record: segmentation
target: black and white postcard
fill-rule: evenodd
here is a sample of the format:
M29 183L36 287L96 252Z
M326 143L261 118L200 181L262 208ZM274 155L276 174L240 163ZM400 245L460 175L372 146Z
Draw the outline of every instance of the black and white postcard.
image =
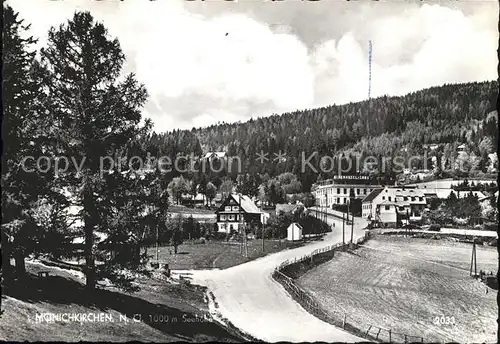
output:
M2 154L1 289L0 342L275 342L498 343L499 193L498 182L499 2L494 0L321 0L6 0L3 5L2 58Z

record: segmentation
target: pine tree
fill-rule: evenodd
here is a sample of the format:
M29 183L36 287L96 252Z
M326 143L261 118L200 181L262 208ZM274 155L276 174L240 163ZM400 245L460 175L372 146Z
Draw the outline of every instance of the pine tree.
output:
M77 204L82 207L81 217L85 239L86 279L87 288L94 289L97 277L95 263L94 230L105 230L104 225L110 209L100 203L106 203L104 195L118 185L113 182L123 167L129 177L131 171L125 166L113 166L118 173L109 174L108 178L102 178L101 158L126 154L126 148L132 139L148 131L149 121L143 129L139 127L141 116L140 111L147 98L145 87L137 82L133 74L121 75L122 68L125 58L118 41L109 37L105 28L101 23L96 23L89 12L77 12L71 20L57 28L53 28L49 31L47 48L41 50L41 65L45 73L45 84L51 99L53 127L57 134L57 145L63 149L66 156L73 157L84 165L80 172L68 171L63 180L77 199Z
M35 54L32 47L36 40L30 36L25 36L29 27L10 6L4 4L2 49L3 55L3 67L2 96L3 108L2 131L3 148L2 161L2 253L3 263L2 268L5 276L10 276L12 272L10 264L10 258L15 257L17 272L21 273L25 272L24 258L29 252L29 247L33 245L34 233L39 229L31 215L38 199L49 192L49 183L52 173L41 174L36 167L36 161L38 157L44 155L50 157L49 152L45 152L47 141L47 122L43 123L42 103L44 99L40 92L40 83L34 68L35 64ZM30 156L35 158L27 160Z

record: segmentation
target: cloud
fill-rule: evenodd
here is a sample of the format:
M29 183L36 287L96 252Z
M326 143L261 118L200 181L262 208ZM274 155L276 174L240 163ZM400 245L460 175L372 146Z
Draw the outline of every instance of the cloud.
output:
M255 4L250 2L220 3L185 2L178 0L146 2L137 0L92 2L87 0L69 1L12 0L8 2L32 25L32 33L41 38L40 45L45 44L48 29L71 18L75 10L88 10L107 27L111 35L118 37L128 60L123 71L136 73L138 79L146 85L150 96L143 113L153 119L157 131L208 125L223 121L230 122L304 108L364 100L368 91L368 40L373 40L372 96L402 94L423 88L446 83L496 79L497 3L438 5L414 3L397 4L349 3L306 3Z
M335 100L339 102L356 101L367 98L369 69L368 60L368 39L373 41L372 68L372 96L391 95L400 95L427 87L449 83L490 80L495 79L497 59L495 49L499 38L493 26L488 27L478 20L482 15L467 16L459 10L440 6L424 4L401 13L380 18L366 24L364 32L347 33L338 43L334 40L324 42L312 54L312 61L316 68L315 105L326 105Z

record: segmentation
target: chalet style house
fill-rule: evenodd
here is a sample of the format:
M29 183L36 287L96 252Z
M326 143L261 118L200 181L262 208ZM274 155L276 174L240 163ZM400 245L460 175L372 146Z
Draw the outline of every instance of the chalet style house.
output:
M239 231L241 224L247 225L253 222L262 223L265 221L265 215L248 196L235 194L231 194L224 200L216 212L217 223L218 231L229 233L232 231ZM240 221L240 216L242 217L241 222Z
M383 227L394 227L400 225L403 219L405 223L414 222L420 222L422 219L422 214L427 204L426 196L422 190L416 188L394 187L387 187L376 189L363 199L362 204L362 217L377 223Z

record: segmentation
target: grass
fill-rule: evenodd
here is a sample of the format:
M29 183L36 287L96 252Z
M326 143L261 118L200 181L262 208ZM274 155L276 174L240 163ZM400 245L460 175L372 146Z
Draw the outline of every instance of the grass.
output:
M159 247L159 261L169 264L169 269L205 269L216 268L223 269L244 263L271 253L277 252L287 248L297 247L303 245L302 243L291 243L281 240L281 247L278 240L264 240L264 253L262 250L262 240L247 240L248 252L248 257L243 257L240 253L240 245L238 242L210 241L204 244L183 244L178 247L178 254L175 254L172 246ZM155 255L153 247L149 253Z
M184 283L176 284L149 278L141 278L136 282L143 288L138 293L127 294L111 288L99 289L91 293L84 289L82 282L79 278L61 269L27 263L28 274L22 278L3 286L2 305L3 314L0 323L0 341L107 341L118 342L131 341L152 342L186 341L201 342L210 341L239 342L243 339L235 329L229 329L207 319L208 307L205 298L205 288ZM43 313L103 313L111 316L114 321L98 322L34 322L35 315ZM36 278L36 273L41 270L51 271L51 277L44 279ZM125 315L129 321L120 320L120 315ZM134 316L142 320L138 322L133 321Z
M168 211L171 213L176 213L186 214L187 216L191 214L197 214L214 215L215 211L204 207L203 208L195 207L189 207L178 205L170 205Z
M313 269L299 278L298 283L315 297L320 303L333 317L342 319L347 313L347 322L351 323L361 330L366 331L370 325L393 330L392 341L404 341L403 337L394 335L395 332L423 337L426 342L446 341L473 342L496 342L496 336L498 308L496 304L496 292L479 281L469 277L469 273L472 245L444 240L435 240L389 236L377 236L353 252L340 252L330 261ZM478 270L496 271L498 262L496 248L477 246ZM443 324L435 323L435 317L454 317L455 324ZM388 342L388 332L382 331L379 338Z

